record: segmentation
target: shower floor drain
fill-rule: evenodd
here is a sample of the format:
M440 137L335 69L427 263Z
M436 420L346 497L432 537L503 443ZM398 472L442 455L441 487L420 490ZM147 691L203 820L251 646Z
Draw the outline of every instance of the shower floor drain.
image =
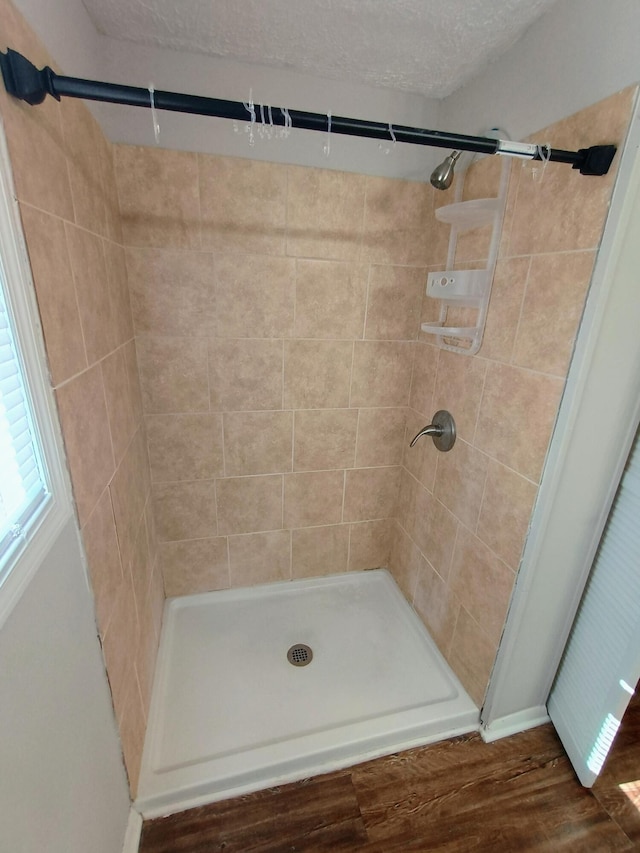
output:
M313 657L312 649L307 645L303 644L295 644L287 651L287 659L292 665L300 667L308 665L311 661Z

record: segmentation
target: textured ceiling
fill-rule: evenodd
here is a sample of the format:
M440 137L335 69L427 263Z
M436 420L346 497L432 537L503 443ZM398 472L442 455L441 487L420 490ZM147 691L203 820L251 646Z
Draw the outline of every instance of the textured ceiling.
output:
M99 31L111 37L296 70L318 76L419 93L433 98L445 97L474 76L489 61L512 45L530 24L557 0L82 0Z

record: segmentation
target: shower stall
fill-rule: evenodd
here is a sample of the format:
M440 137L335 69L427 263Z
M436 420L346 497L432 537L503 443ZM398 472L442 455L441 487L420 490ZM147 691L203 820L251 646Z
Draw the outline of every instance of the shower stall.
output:
M444 192L427 183L261 161L259 146L287 144L273 134L250 147L251 111L229 115L240 122L237 157L109 143L79 100L53 101L28 113L10 102L6 122L26 238L96 606L97 621L132 791L144 813L155 814L327 769L475 728L499 644L616 172L585 178L566 164L593 165L589 151L623 141L635 92L629 88L522 143L482 140L486 153L527 154L510 170L499 240L491 240L496 218L447 220L440 207L468 205L453 212L495 209L501 181L499 158L481 157ZM453 350L437 331L441 300L425 290L429 273L486 270L492 242L496 252L491 298L478 353ZM441 454L427 438L410 442L443 409L453 414L456 446ZM32 103L47 92L83 98L73 79L47 72L31 92ZM419 142L429 131L364 121L373 139ZM169 110L168 93L135 89L137 105ZM289 118L327 135L330 116L290 111ZM440 332L469 328L468 305L457 306ZM439 145L466 151L470 137L436 133ZM331 133L347 133L355 120L332 118ZM273 112L274 125L288 130L286 114ZM551 149L556 138L580 150ZM51 135L50 114L65 132ZM457 230L453 257L449 257L451 227ZM25 166L24 150L41 153Z

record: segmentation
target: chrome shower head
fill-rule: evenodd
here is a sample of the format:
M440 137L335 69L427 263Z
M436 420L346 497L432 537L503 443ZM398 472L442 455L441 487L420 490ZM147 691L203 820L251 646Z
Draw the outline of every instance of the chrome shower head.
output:
M454 167L456 162L461 155L462 151L454 151L446 157L444 161L435 168L430 177L430 182L433 187L440 190L445 190L449 188L453 180L454 174Z

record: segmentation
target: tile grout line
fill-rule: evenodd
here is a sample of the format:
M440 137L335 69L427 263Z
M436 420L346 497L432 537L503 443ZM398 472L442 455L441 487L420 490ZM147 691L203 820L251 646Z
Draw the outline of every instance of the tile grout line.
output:
M527 296L529 281L533 260L533 256L529 256L529 261L527 267L519 313L508 363L511 367L519 367L513 363L516 354L521 325Z

